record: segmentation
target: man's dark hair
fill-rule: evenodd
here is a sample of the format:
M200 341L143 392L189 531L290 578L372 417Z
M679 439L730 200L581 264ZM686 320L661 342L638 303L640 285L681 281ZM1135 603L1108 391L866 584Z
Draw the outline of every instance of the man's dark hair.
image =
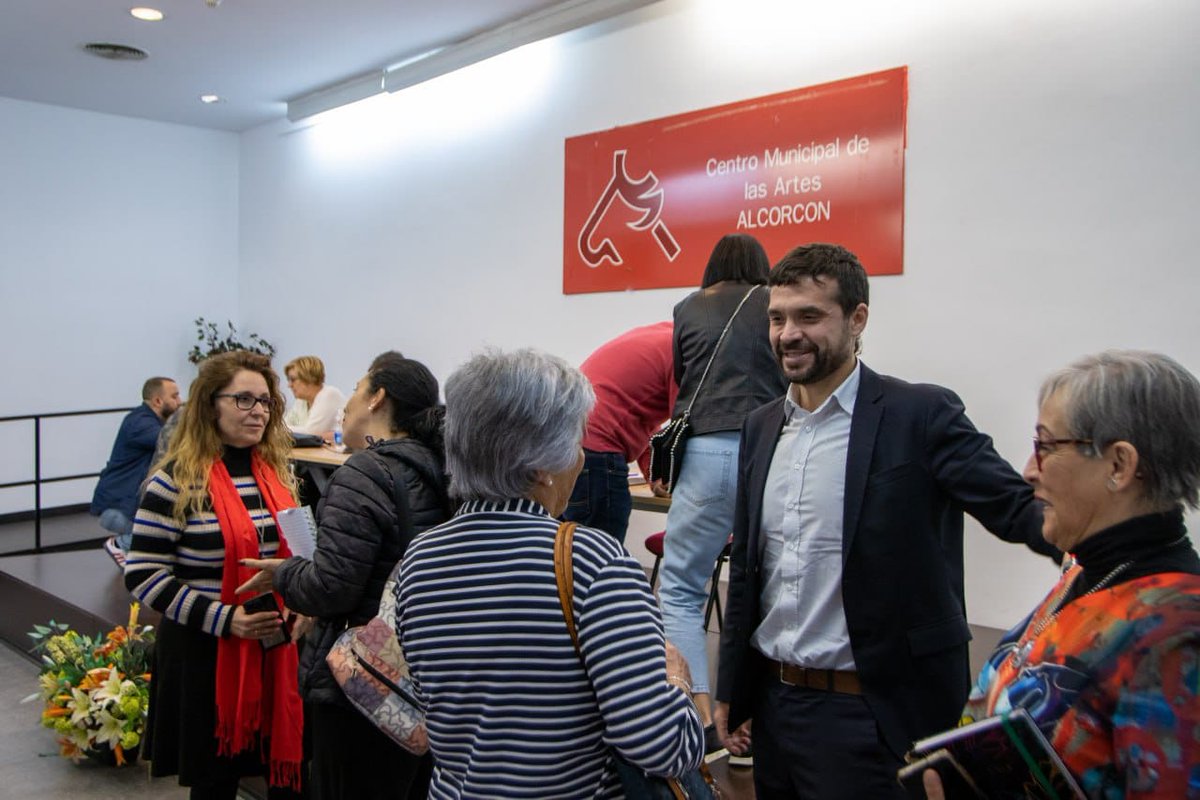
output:
M844 313L848 316L860 303L869 305L869 286L865 270L855 255L845 248L835 244L813 243L794 248L775 265L769 274L768 286L788 286L797 284L807 277L822 285L828 277L837 280L838 293L837 300Z
M171 378L158 376L152 377L145 381L142 388L142 397L143 401L150 401L160 393L165 382L174 382Z
M766 283L770 266L769 260L762 246L754 237L744 234L730 234L722 237L712 251L701 282L701 288L705 288L722 281L732 281L758 285Z

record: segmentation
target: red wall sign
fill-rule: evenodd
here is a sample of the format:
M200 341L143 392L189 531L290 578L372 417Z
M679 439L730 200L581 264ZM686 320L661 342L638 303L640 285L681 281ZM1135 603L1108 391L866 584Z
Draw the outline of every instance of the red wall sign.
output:
M900 68L566 139L565 146L564 255L563 293L578 293L698 285L713 245L725 233L742 232L758 237L773 262L799 244L818 241L842 244L856 253L870 274L902 273L903 201L907 68Z

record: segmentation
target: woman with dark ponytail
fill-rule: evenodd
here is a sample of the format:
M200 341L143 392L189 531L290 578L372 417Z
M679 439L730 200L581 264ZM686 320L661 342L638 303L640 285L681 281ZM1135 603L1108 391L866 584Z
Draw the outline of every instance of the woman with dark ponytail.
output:
M442 410L437 379L419 362L390 351L377 357L345 405L344 441L358 452L333 474L320 508L317 548L311 561L302 558L247 560L244 565L261 570L243 589L275 589L290 610L318 618L300 660L300 688L311 722L313 748L310 779L314 799L424 797L432 767L429 755L419 758L402 750L348 703L325 663L326 654L345 627L364 624L377 614L385 582L415 535L450 517L442 439ZM402 515L397 500L408 509Z

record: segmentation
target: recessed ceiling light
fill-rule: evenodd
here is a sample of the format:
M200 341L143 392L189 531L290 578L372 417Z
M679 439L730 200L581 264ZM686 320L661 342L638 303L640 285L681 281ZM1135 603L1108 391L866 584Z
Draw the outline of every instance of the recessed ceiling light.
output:
M137 19L145 21L161 21L164 17L163 13L157 9L146 7L135 7L130 10L130 14Z
M222 99L219 95L213 94L202 94L199 98L202 103L209 104L214 104L222 101Z

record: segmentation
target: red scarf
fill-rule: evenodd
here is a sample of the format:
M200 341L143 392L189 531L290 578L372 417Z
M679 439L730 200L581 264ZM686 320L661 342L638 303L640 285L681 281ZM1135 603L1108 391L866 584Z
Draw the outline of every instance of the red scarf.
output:
M276 786L288 786L299 791L302 754L303 709L298 690L298 660L296 644L290 642L265 652L258 641L230 635L218 639L216 679L216 732L219 756L234 756L259 743L269 767L268 782ZM224 562L220 600L227 605L239 605L253 595L238 597L235 590L255 573L239 564L239 559L260 558L258 532L223 462L218 458L211 468L209 479L211 500L224 540ZM251 471L261 495L273 517L283 509L296 504L273 470L257 452L251 451ZM277 556L286 558L292 554L281 537Z

